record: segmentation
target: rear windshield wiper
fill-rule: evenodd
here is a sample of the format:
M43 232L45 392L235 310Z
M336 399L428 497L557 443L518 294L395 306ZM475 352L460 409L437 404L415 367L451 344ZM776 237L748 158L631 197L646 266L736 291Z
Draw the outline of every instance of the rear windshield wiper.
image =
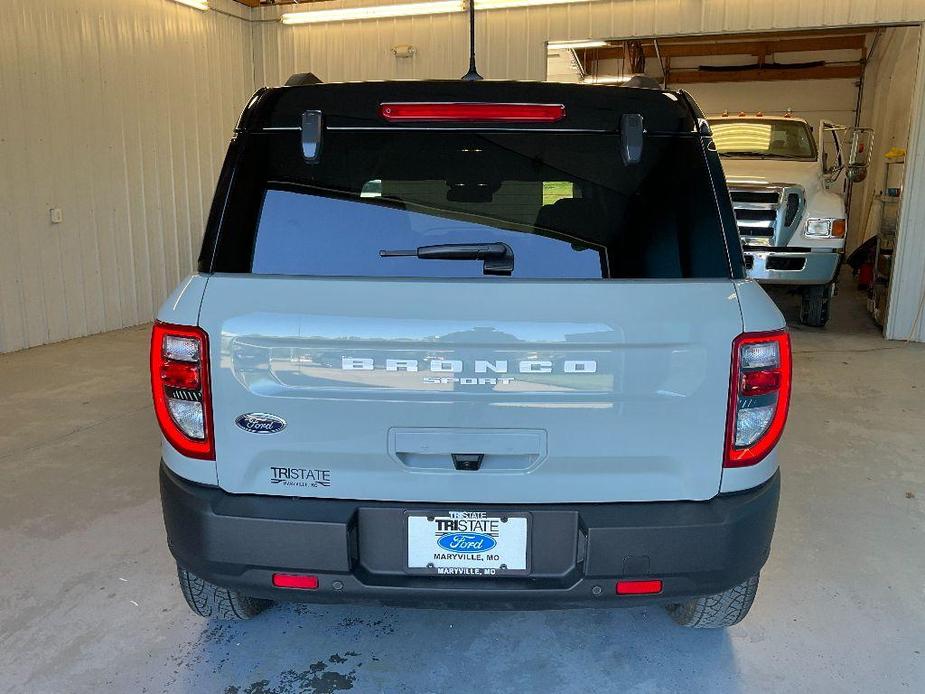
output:
M425 246L407 250L395 249L388 249L380 250L379 257L414 257L427 260L484 260L483 273L487 275L511 275L514 268L514 254L510 246L505 243L497 242L495 243L457 244L445 244Z

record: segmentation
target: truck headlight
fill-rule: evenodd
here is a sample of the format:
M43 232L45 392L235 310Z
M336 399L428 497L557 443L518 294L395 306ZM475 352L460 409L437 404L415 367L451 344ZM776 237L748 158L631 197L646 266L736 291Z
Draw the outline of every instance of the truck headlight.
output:
M846 230L846 219L816 218L808 220L802 235L808 238L844 238Z

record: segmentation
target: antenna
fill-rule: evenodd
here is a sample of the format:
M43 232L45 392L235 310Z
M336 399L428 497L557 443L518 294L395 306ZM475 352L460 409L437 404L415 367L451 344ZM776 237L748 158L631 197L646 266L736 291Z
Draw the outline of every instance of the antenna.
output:
M469 19L470 50L469 65L469 70L461 79L465 81L475 81L483 79L476 69L475 54L475 0L467 0Z

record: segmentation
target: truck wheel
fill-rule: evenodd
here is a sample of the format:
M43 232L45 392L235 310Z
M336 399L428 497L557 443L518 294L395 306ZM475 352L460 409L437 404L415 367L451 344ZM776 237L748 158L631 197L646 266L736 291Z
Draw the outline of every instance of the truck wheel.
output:
M831 285L816 285L803 288L801 304L801 322L805 325L813 327L824 327L829 319L829 310L831 291Z
M682 626L692 628L722 628L734 625L744 619L752 606L758 587L759 575L757 574L744 582L721 593L693 599L684 603L667 605L666 609L675 622Z
M224 620L244 620L252 618L273 604L271 600L260 599L247 596L235 591L212 584L186 570L178 565L178 577L182 593L191 610L202 617L212 617Z

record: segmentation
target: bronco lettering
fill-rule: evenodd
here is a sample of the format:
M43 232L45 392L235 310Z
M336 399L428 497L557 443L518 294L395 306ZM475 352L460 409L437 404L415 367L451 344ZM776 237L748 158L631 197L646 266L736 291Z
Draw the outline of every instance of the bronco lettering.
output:
M462 360L432 359L421 362L416 359L387 359L380 365L370 358L361 358L342 356L341 370L366 370L383 369L389 371L403 371L416 372L420 370L442 373L460 373L466 370L466 365ZM564 360L560 362L531 359L517 361L517 368L520 373L530 374L545 373L593 374L597 372L597 360ZM508 360L496 360L492 361L477 359L474 363L474 373L508 373Z

